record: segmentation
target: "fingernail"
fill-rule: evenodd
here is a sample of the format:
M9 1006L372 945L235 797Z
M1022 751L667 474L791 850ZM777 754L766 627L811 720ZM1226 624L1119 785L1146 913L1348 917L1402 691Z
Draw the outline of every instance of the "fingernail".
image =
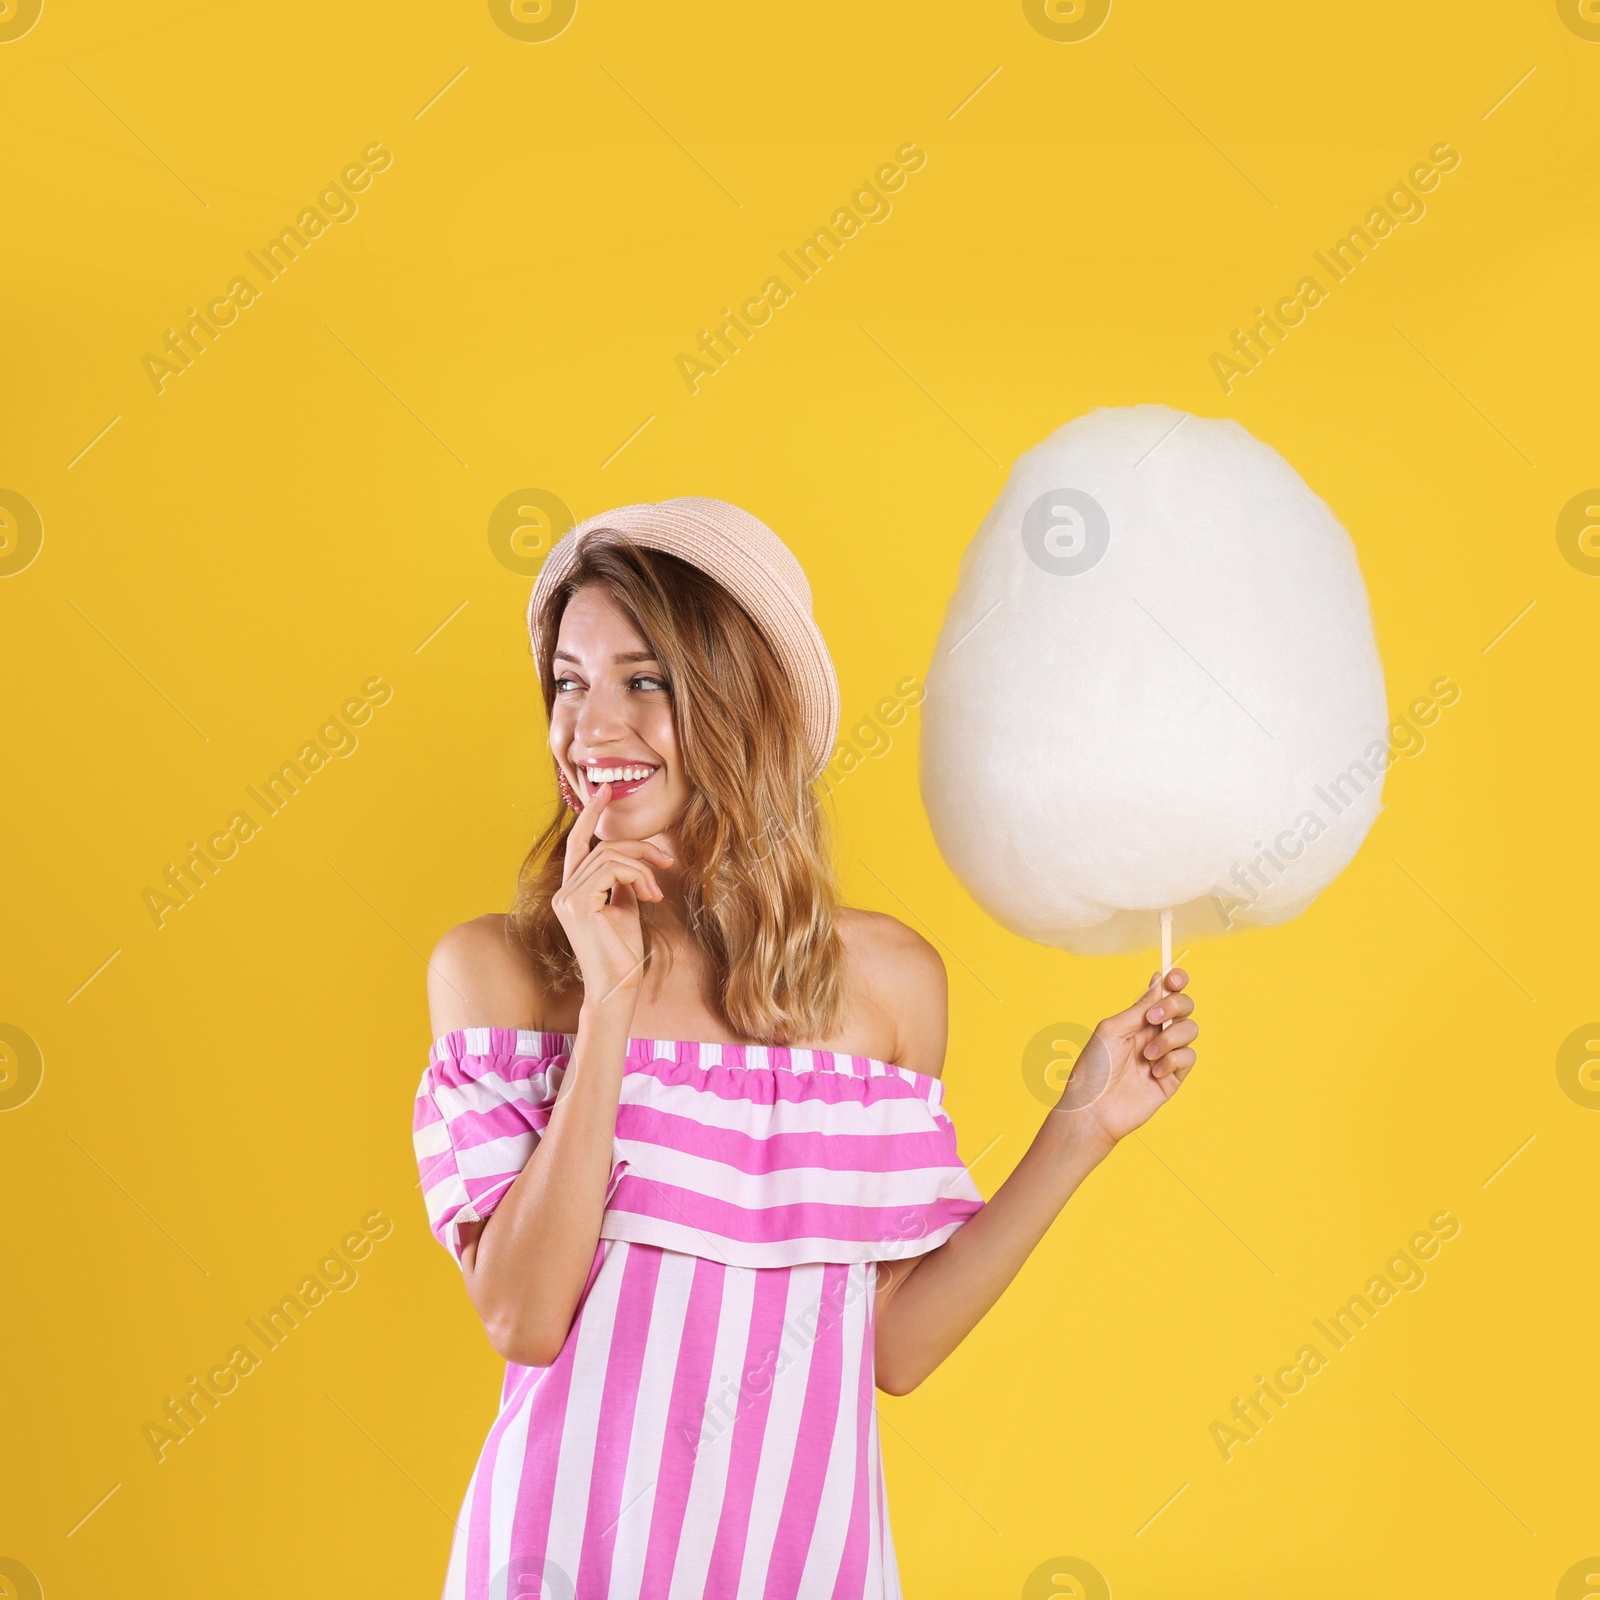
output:
M1153 1022L1160 1020L1164 1014L1162 1007L1156 1006L1151 1009L1147 1019Z

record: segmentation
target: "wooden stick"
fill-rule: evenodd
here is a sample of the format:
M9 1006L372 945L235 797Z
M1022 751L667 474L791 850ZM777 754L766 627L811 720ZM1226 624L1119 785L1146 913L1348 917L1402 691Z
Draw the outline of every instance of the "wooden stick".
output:
M1161 972L1160 995L1164 998L1168 992L1165 985L1165 980L1172 967L1172 933L1173 911L1169 908L1160 911ZM1167 1016L1160 1025L1163 1032L1169 1026L1172 1019Z

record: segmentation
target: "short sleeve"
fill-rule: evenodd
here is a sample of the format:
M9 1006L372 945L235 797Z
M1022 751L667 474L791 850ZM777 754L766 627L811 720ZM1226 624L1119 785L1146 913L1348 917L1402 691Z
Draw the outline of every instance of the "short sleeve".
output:
M513 1029L473 1028L448 1033L435 1042L414 1103L413 1136L422 1193L431 1231L457 1262L461 1261L460 1224L487 1220L528 1161L548 1121L566 1069L569 1045L565 1035Z

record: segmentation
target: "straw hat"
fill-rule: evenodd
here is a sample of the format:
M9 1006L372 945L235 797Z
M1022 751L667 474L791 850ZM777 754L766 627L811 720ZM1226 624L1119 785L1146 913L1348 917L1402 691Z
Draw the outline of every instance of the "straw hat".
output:
M617 532L636 543L678 557L711 576L736 598L763 632L795 688L816 777L833 755L840 712L839 686L827 647L813 618L810 586L798 560L772 530L750 513L721 500L685 496L662 502L633 504L597 515L578 524L557 543L539 572L530 600L528 620L535 658L542 659L542 641L537 620L544 598L572 570L584 539L601 531Z

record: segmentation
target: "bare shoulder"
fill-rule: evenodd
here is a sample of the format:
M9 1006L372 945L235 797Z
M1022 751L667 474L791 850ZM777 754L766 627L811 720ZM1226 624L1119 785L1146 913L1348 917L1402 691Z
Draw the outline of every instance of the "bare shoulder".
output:
M543 1025L543 995L530 959L513 934L506 914L490 913L452 927L436 944L428 964L428 993L433 1037L468 1027L530 1028Z
M948 1032L948 981L942 956L928 940L892 915L869 910L840 907L835 922L850 959L854 1002L871 1022L888 1029L895 1041L894 1053L883 1058L934 1077L942 1071Z
M909 968L924 975L943 974L943 962L936 948L920 934L892 915L862 908L840 907L836 913L836 925L853 959L867 966L889 969Z

